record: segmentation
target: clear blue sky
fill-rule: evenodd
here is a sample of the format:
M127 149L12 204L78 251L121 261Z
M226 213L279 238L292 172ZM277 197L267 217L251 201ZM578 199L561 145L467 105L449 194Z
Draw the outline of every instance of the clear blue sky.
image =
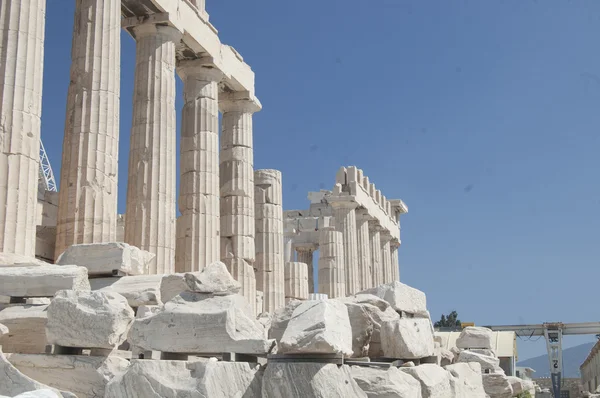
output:
M402 218L401 280L426 292L432 317L457 309L462 320L485 324L598 321L600 317L595 298L599 282L600 162L600 2L592 0L458 0L448 1L368 0L254 1L240 0L207 0L207 10L223 42L234 46L256 72L256 90L264 110L255 116L255 168L280 168L284 177L284 208L307 208L306 192L332 187L336 170L342 165L355 165L363 169L388 198L402 198L411 211ZM69 71L74 1L48 1L42 136L58 179ZM119 211L124 213L135 52L135 42L123 33L122 67ZM519 344L521 359L546 352L543 344ZM592 338L566 340L567 347ZM182 104L180 95L177 104L179 115Z

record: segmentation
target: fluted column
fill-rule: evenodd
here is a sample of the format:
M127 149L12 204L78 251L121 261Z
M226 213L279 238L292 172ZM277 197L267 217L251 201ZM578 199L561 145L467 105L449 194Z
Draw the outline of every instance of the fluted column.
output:
M184 105L182 115L180 154L180 171L179 208L181 216L177 219L176 272L195 272L220 259L219 240L220 223L219 150L219 114L218 105L219 89L218 84L223 76L222 72L212 66L211 62L200 59L179 62L177 71L184 83Z
M0 252L13 253L33 257L35 253L36 231L36 214L38 183L40 127L42 99L43 62L44 56L45 0L1 0L0 5L0 202Z
M359 291L373 287L372 270L372 263L370 246L369 227L369 221L370 217L363 211L357 211L356 215L357 231L357 242L358 264L359 286Z
M384 283L389 283L393 281L391 258L390 244L392 237L383 230L380 235L381 247L382 266L383 272L383 277Z
M134 28L137 43L132 126L130 144L126 218L125 219L125 242L150 252L156 255L149 267L149 274L173 273L175 268L175 233L176 155L175 151L176 131L175 97L176 93L175 79L176 45L181 40L181 33L173 27L144 24Z
M346 285L343 234L333 228L322 228L319 233L319 253L320 255L318 263L318 293L322 293L327 294L329 298L346 297Z
M67 100L66 120L63 147L57 222L55 258L68 247L74 244L116 242L119 131L121 0L79 0L76 4L71 57L71 77Z
M398 250L400 246L400 242L397 240L392 240L390 243L390 248L391 256L390 254L391 261L391 265L392 275L393 281L400 281L399 265Z
M343 234L344 257L345 261L346 294L353 294L360 291L359 284L358 254L357 243L357 231L355 210L357 206L355 202L336 201L331 203L335 220L335 229Z
M280 171L267 169L254 171L256 228L255 242L256 260L254 264L256 279L256 289L264 292L264 311L271 313L276 309L285 306L285 289L284 285L285 279L283 243L282 177L282 176Z
M384 283L383 268L381 253L382 253L381 248L380 234L381 228L376 220L369 222L370 249L371 254L372 274L372 283L373 287L379 286Z
M285 264L285 299L286 303L291 300L307 300L309 294L308 283L309 285L307 264L300 262L289 262Z
M295 249L297 253L297 262L303 263L307 265L308 279L308 283L309 293L314 293L314 274L313 255L316 248L309 246L297 246Z

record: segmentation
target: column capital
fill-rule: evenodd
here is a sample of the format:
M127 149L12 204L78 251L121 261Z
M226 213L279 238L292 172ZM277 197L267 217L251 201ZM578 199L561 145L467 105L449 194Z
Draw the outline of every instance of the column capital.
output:
M262 108L260 101L253 95L246 91L228 91L226 92L221 92L219 96L219 107L222 113L231 112L237 112L254 113L260 111Z
M372 232L381 232L384 230L382 226L380 224L378 220L370 220L369 223L369 230Z
M212 58L208 57L204 57L190 60L184 60L177 62L176 73L184 80L188 78L196 78L207 81L220 82L224 75L222 71L215 67Z
M182 32L178 29L172 26L158 25L154 23L143 23L136 26L132 27L133 32L136 40L153 35L164 35L170 38L174 42L179 42L183 36Z
M363 208L357 208L356 213L356 217L357 221L362 220L372 222L370 221L375 221L373 217L369 215L367 209Z
M401 242L395 238L393 238L390 242L390 246L393 250L397 249L401 246Z
M357 208L359 204L348 199L336 200L335 198L331 198L329 202L330 205L335 209L341 209L343 208L352 210Z
M304 244L297 244L299 245L294 244L294 249L298 252L313 252L317 250L319 245L307 243L302 243Z
M384 244L392 241L393 238L389 232L390 231L384 230L382 228L380 235L380 241Z

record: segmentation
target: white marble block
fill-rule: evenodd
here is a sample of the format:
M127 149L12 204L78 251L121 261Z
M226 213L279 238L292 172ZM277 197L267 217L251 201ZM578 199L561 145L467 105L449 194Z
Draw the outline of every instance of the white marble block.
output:
M126 276L119 278L109 278L117 280L108 286L98 289L100 291L112 291L121 295L127 299L129 305L133 308L139 307L143 305L155 305L162 304L160 289L163 275L138 275L134 276Z
M422 398L442 398L457 397L454 393L453 383L451 381L451 374L443 368L434 364L422 364L422 365L411 367L400 368L400 370L414 377L421 385L421 390Z
M481 367L478 363L458 363L456 364L448 365L444 368L454 377L450 381L454 383L455 395L457 397L482 398L486 398L486 394L483 385Z
M88 280L87 268L73 265L59 266L51 265L49 266L7 267L0 267L0 295L14 297L52 297L57 291L66 289L75 290L90 290L90 286Z
M425 318L401 318L391 321L385 321L381 327L381 342L383 351L386 357L404 359L418 359L434 355L434 343L432 330L430 320Z
M309 290L308 283L308 273L307 264L299 262L289 262L285 264L285 295L286 299L293 299L304 300L308 299Z
M111 242L113 243L101 243L73 245L67 248L65 252L61 254L57 260L57 265L73 264L86 267L89 275L115 275L119 274L134 275L139 275L148 274L148 268L155 255L151 253L125 243Z
M6 308L0 311L0 323L4 324L9 329L8 333L0 337L0 345L5 352L16 353L28 353L33 354L44 353L47 343L45 330L47 321L47 309L48 305L14 305Z
M421 291L399 282L398 280L390 283L385 284L369 289L364 290L359 293L366 294L372 294L388 302L394 310L422 316L428 316L426 305L426 295Z
M463 349L489 349L493 348L492 346L493 334L492 330L482 327L467 326L462 330L460 335L456 341L456 347Z
M352 376L362 390L366 392L369 398L421 398L421 388L420 384L416 379L395 367L383 368L356 366L351 366L351 372Z

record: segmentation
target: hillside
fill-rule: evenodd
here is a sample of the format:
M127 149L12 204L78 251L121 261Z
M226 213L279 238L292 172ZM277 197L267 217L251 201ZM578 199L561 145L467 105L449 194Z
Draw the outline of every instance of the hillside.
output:
M563 377L571 378L572 377L580 377L579 367L583 362L595 343L591 342L566 349L563 350L563 368L564 372ZM528 367L533 368L536 372L534 378L550 377L549 364L547 355L537 356L517 363L517 366Z

